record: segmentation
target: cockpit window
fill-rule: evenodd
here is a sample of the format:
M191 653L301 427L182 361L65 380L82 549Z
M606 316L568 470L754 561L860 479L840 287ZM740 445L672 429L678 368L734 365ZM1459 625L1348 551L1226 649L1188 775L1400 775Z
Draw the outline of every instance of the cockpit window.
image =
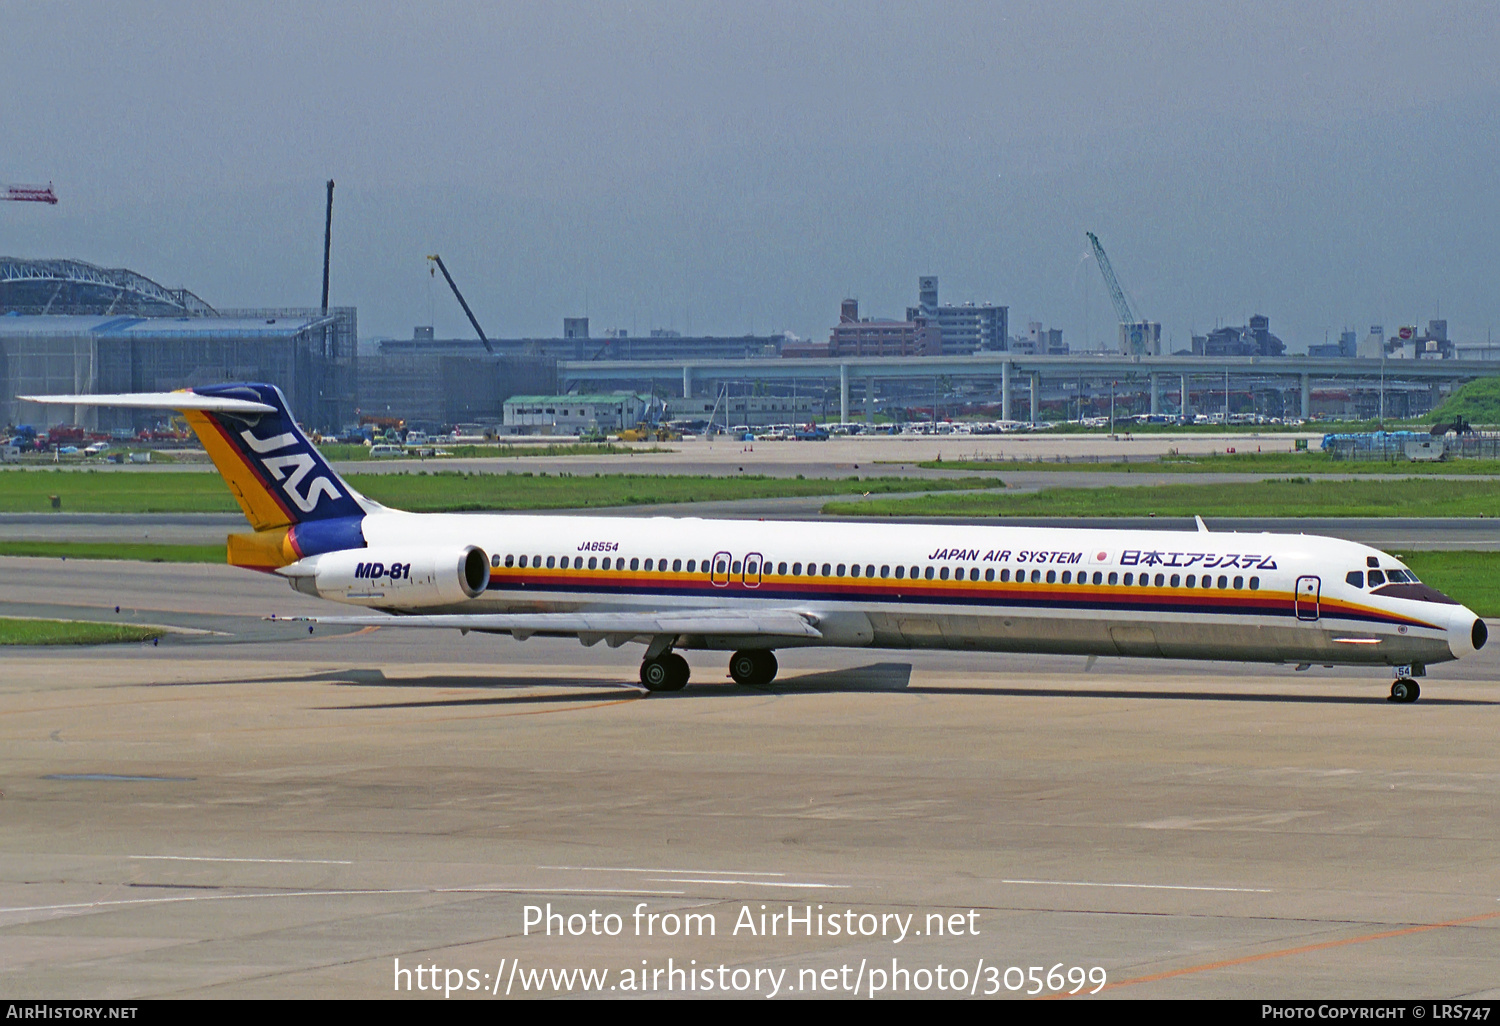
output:
M1385 576L1384 572L1377 570L1370 570L1367 575L1367 582L1369 587L1374 587L1385 583Z
M1396 569L1386 571L1387 579L1389 583L1417 583L1415 576L1408 571Z
M1355 588L1364 588L1364 571L1351 571L1346 576L1346 583Z

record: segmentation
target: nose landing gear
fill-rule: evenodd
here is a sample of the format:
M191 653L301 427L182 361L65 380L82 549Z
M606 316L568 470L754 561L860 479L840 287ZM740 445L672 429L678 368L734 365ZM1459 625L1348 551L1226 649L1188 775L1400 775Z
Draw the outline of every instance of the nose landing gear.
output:
M640 671L640 681L644 687L653 692L663 692L678 691L685 687L690 678L690 669L686 661L681 655L668 651L659 656L643 660Z
M1395 681L1391 686L1389 701L1400 703L1411 703L1417 701L1420 694L1420 688L1416 680L1404 677Z
M775 679L778 669L778 664L773 652L766 650L746 650L735 652L730 661L730 674L736 683L747 686L761 686L769 684Z

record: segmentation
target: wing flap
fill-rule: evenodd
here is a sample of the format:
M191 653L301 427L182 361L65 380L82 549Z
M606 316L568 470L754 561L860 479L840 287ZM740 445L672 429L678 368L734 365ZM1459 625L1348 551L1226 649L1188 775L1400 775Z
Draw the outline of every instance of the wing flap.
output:
M534 635L576 637L588 645L605 639L613 648L632 638L692 634L802 638L821 638L821 633L806 615L790 610L740 611L711 609L653 612L596 612L516 614L378 615L292 618L299 622L322 623L327 625L440 628L508 633L521 640Z

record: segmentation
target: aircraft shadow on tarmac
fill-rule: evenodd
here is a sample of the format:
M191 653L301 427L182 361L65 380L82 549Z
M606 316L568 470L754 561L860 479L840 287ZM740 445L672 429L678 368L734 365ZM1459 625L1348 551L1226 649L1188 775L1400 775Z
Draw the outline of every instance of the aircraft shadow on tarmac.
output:
M879 692L903 691L908 687L912 666L904 663L881 663L858 668L812 673L786 678L774 685L756 688L739 686L727 679L701 681L681 692L652 694L632 684L535 676L496 678L414 677L389 680L386 686L407 687L454 687L531 689L540 688L589 688L594 694L553 695L533 693L488 697L378 703L327 707L344 709L413 708L571 702L598 702L601 691L612 692L620 698L695 699L736 696L791 694ZM381 670L317 676L338 678L336 683L381 686Z
M1373 687L1369 695L1334 695L1309 692L1230 692L1199 690L1157 690L1126 688L1010 687L911 685L912 663L885 662L850 668L788 675L769 686L741 687L727 680L703 679L681 692L650 695L655 700L685 700L776 695L851 693L903 693L917 695L1005 698L1124 699L1130 700L1357 705L1385 703L1388 699ZM585 703L614 698L625 700L647 697L649 693L632 683L533 674L496 676L448 674L389 677L380 668L356 668L288 676L169 682L143 686L153 687L245 685L280 683L324 683L337 687L394 688L409 692L434 689L493 692L482 697L449 697L323 706L329 710L349 710ZM1500 706L1500 701L1426 697L1423 704L1442 706Z
M909 689L914 693L1004 697L1055 698L1087 698L1180 701L1208 701L1254 703L1286 703L1348 705L1384 704L1390 700L1373 686L1369 695L1337 695L1281 692L1249 693L1194 691L1158 691L1125 689L1023 688L997 688L920 686ZM1500 707L1500 701L1422 697L1421 705Z

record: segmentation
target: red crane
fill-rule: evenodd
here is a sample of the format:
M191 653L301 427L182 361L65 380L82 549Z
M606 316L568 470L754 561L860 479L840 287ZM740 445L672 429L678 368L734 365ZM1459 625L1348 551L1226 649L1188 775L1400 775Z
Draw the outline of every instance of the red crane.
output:
M50 182L44 187L27 185L12 185L0 186L0 199L11 201L32 202L37 202L55 205L59 202Z

